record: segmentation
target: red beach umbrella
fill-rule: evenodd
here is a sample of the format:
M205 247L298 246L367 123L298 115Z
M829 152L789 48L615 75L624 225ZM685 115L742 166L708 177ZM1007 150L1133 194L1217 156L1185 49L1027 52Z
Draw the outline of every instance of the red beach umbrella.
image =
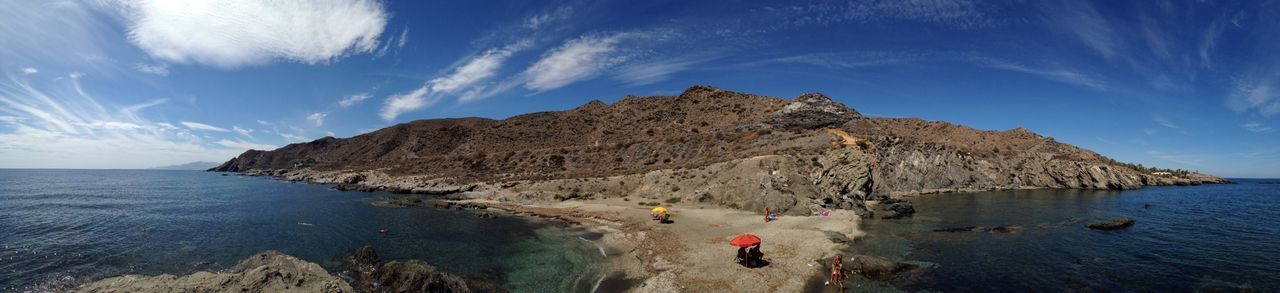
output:
M761 241L761 239L753 234L745 233L736 237L730 241L730 245L738 247L748 247L759 244Z

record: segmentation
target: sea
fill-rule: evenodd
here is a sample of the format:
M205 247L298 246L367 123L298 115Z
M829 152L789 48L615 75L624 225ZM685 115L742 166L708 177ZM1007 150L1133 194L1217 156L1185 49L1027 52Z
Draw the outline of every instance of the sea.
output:
M594 241L600 235L556 222L511 216L480 220L470 211L423 208L385 208L372 206L369 201L388 194L337 191L326 185L284 182L268 178L195 171L139 170L42 170L0 169L0 292L63 291L94 280L125 274L185 274L228 269L247 257L266 250L276 250L320 265L336 275L342 272L341 260L361 246L372 245L382 260L421 259L447 272L499 285L514 292L592 292L604 278L606 258Z
M885 281L864 282L854 286L865 291L1009 292L1280 292L1280 179L1232 179L1238 184L1154 187L1122 191L1058 190L1034 190L926 195L909 199L917 211L912 217L887 220L865 220L859 225L868 235L857 240L846 253L882 256L921 267ZM1088 223L1124 217L1134 218L1135 224L1127 229L1108 231L1088 229ZM972 231L944 232L940 230L971 227Z

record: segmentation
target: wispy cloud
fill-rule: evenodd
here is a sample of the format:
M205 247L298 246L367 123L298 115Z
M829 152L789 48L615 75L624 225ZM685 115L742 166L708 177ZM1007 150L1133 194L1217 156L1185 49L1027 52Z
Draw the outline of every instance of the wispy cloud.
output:
M403 49L403 47L407 45L409 28L406 25L403 30L401 32L400 36L397 41L397 48L399 49Z
M1272 128L1261 123L1255 122L1245 123L1239 126L1243 128L1248 131L1257 133L1266 132L1272 130Z
M542 28L549 23L566 19L569 17L573 10L572 6L563 6L555 9L550 12L535 15L527 18L523 26L528 29L533 30L541 29Z
M306 117L307 120L312 122L317 127L323 126L324 120L328 114L320 112L316 112L311 114Z
M1087 74L1063 68L1043 68L1033 67L1013 62L990 58L977 57L967 58L968 61L981 66L997 69L1034 75L1048 80L1091 88L1099 90L1103 90L1107 89L1107 85L1102 81Z
M40 71L36 68L30 67L25 67L27 68L22 68L21 70L23 74L30 75L38 73Z
M651 84L667 79L672 74L690 69L695 65L708 61L709 57L703 56L655 60L651 62L637 63L620 68L614 77L630 86L635 86Z
M234 140L222 139L214 143L229 148L241 150L272 150L276 149L276 146L272 145L247 142L240 140Z
M509 58L514 54L529 47L530 41L519 41L500 48L493 48L466 59L446 74L432 79L426 82L418 88L408 93L393 95L386 100L379 114L385 120L389 121L402 114L419 110L434 104L446 96L451 95L457 95L462 103L487 97L492 91L486 91L486 81L495 76Z
M90 92L80 88L77 78L69 78L70 83L55 84L52 88L37 87L20 78L9 76L8 80L0 80L0 114L6 115L0 120L6 127L0 127L0 167L95 168L146 167L184 162L218 160L235 155L235 150L205 145L199 136L168 123L148 121L140 115L141 110L163 104L163 98L136 105L118 106L99 102Z
M1066 34L1073 36L1088 48L1109 59L1119 57L1122 45L1118 43L1119 38L1114 36L1113 27L1101 13L1087 1L1052 1L1043 6L1046 17L1046 23L1051 29L1064 30Z
M1244 112L1255 111L1259 114L1269 117L1274 115L1280 113L1280 102L1275 98L1276 94L1272 89L1277 82L1277 80L1270 78L1247 77L1238 80L1230 90L1227 101L1227 106L1231 109L1237 112Z
M1168 119L1161 115L1153 115L1152 118L1153 122L1157 123L1157 124L1167 128L1174 129L1179 129L1179 127L1174 123Z
M1203 159L1195 155L1180 153L1155 150L1150 150L1146 152L1149 156L1159 159L1171 162L1187 165L1201 167L1203 166Z
M232 131L233 131L239 134L248 138L253 139L253 136L250 134L254 131L251 129L240 128L239 126L233 126Z
M358 94L349 95L343 98L339 101L339 105L344 108L357 104L372 97L371 93L360 93Z
M163 76L168 76L170 73L168 66L164 64L151 64L139 63L135 65L135 69L140 72L145 73Z
M222 1L203 0L193 1L138 0L125 2L121 8L127 21L129 39L152 56L171 62L184 63L198 63L228 68L267 63L277 59L310 64L322 63L348 55L371 52L376 48L389 16L380 2L372 0L334 0L273 2L248 0Z
M288 143L296 143L305 142L309 141L309 140L301 135L297 134L289 133L279 133L283 140L284 140Z
M993 7L984 1L956 0L905 0L893 1L854 0L850 1L829 1L803 5L790 5L779 7L766 6L765 11L773 15L784 24L791 26L824 25L843 23L869 23L889 20L910 21L948 26L963 29L972 29L992 26L998 22L997 18L991 16L989 12Z
M230 132L230 130L202 123L186 121L180 121L179 123L190 129L195 130L205 131L224 132Z

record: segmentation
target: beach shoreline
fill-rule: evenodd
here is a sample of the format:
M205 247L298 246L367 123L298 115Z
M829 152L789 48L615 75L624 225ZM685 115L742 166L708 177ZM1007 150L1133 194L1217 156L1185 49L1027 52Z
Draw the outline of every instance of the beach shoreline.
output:
M479 204L518 215L563 221L601 234L600 238L593 241L605 250L610 268L602 282L610 291L647 292L695 291L713 290L738 292L753 291L796 292L813 287L813 281L825 279L824 261L847 248L847 244L864 233L857 228L859 218L850 211L834 211L828 216L792 216L765 223L762 215L752 212L692 204L663 204L672 211L673 223L663 224L648 219L650 203L641 204L621 198L540 203L515 203L484 199L450 200L456 204ZM735 249L728 245L729 239L742 233L752 233L763 238L762 251L770 265L760 268L746 268L733 261Z

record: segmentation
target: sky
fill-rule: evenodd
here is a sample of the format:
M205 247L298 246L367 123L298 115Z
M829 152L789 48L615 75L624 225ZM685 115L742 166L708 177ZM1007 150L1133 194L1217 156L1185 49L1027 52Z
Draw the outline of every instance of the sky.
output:
M142 168L198 161L225 161L248 149L269 149L328 136L347 137L417 119L478 116L498 119L529 112L569 109L594 99L611 102L626 96L674 95L699 83L736 91L787 98L819 91L869 116L942 120L991 131L1023 127L1122 161L1236 177L1280 177L1280 50L1280 1L975 1L961 0L841 1L386 1L364 0L263 1L152 0L42 1L0 0L0 168Z

